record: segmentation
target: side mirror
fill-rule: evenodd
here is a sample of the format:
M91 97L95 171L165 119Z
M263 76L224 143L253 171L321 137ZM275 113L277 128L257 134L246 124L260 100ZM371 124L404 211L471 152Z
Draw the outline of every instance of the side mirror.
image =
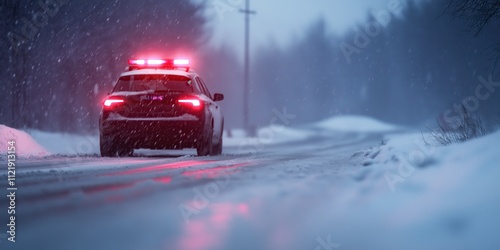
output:
M215 102L224 100L224 95L220 93L215 93L214 96L213 100L215 101Z

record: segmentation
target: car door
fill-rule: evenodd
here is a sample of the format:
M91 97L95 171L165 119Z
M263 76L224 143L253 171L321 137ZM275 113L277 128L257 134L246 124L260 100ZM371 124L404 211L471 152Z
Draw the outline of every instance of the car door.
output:
M223 129L223 116L220 108L218 104L218 103L213 101L213 98L210 93L203 80L199 77L197 77L196 80L205 96L207 96L210 101L209 102L210 104L209 109L212 114L212 116L214 120L214 141L218 143L218 138L222 137Z

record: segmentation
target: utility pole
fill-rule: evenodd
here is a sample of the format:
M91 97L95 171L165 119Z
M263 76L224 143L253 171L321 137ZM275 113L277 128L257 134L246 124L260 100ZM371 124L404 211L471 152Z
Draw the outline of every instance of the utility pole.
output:
M245 34L244 69L244 81L243 114L243 123L245 131L248 133L250 132L249 119L249 99L250 69L249 46L250 40L250 15L257 12L250 10L249 0L246 0L246 4L245 9L240 9L240 12L245 14Z

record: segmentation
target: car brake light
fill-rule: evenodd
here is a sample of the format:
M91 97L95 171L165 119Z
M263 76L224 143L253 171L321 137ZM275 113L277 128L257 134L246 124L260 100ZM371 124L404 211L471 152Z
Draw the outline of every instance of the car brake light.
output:
M201 109L202 105L201 101L199 99L195 98L183 98L178 100L178 103L188 106L192 107L192 108L197 110Z
M125 101L122 99L106 99L104 102L104 106L106 107L110 107L114 105L119 103L123 103Z

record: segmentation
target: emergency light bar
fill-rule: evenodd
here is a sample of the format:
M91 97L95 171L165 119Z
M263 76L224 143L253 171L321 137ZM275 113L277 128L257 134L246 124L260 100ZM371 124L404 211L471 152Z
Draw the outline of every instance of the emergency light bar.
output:
M158 68L167 69L186 68L186 72L190 70L189 69L190 61L187 59L133 59L129 60L129 70L148 68Z
M174 65L188 65L190 64L189 60L185 59L174 59L173 62Z

